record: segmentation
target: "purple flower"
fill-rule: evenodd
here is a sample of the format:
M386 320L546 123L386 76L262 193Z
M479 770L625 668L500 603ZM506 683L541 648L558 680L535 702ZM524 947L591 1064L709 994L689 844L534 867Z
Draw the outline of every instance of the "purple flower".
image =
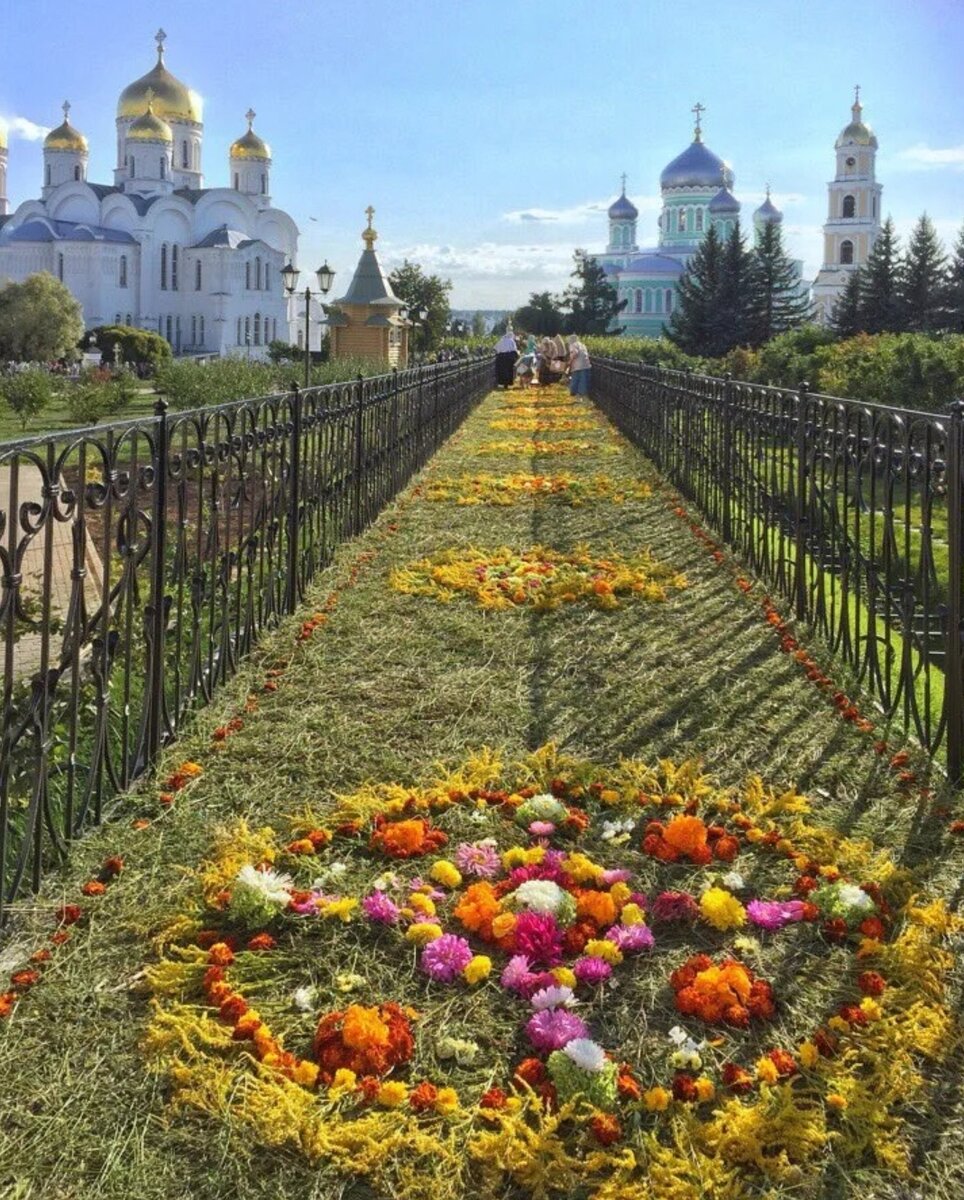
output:
M531 1017L526 1026L527 1035L535 1048L542 1053L561 1049L571 1040L588 1036L588 1029L581 1019L563 1008L556 1008L537 1012Z
M543 863L514 868L509 875L509 880L514 888L525 882L533 880L540 880L553 882L565 887L566 875L558 864L550 864L543 861Z
M458 869L463 875L486 879L490 879L497 875L501 867L501 859L496 849L492 846L483 842L477 844L461 843L455 853L455 862Z
M550 972L538 972L536 973L530 973L523 982L520 989L523 996L528 999L532 997L536 992L556 984L556 977Z
M515 991L521 994L527 981L531 976L529 959L524 955L518 954L510 958L501 975L501 985L507 989Z
M421 958L421 968L436 982L451 983L457 979L473 957L470 945L463 937L450 934L445 934L423 947Z
M578 959L573 966L573 971L578 981L590 985L595 985L603 982L611 976L612 968L610 964L603 959L593 956L585 956Z
M631 871L623 867L618 869L610 869L603 871L601 879L602 884L607 888L618 882L625 882L631 877Z
M532 963L542 963L550 968L557 965L562 961L562 933L553 915L526 911L518 916L515 931L515 947L518 952L526 956Z
M654 920L662 922L668 922L693 920L699 915L699 908L693 897L687 893L674 891L664 891L655 898L652 907L652 915Z
M789 923L802 920L804 915L804 903L798 900L792 900L784 902L755 900L749 902L746 906L746 914L754 924L767 931L777 931Z
M556 827L554 823L549 821L533 821L528 825L528 830L531 835L538 838L551 836L555 831Z
M654 936L648 926L643 923L639 923L631 926L612 926L606 933L606 939L612 941L625 953L632 953L652 948L654 944Z
M395 925L400 917L400 911L397 905L383 892L377 890L363 898L361 906L366 916L373 922L386 925Z

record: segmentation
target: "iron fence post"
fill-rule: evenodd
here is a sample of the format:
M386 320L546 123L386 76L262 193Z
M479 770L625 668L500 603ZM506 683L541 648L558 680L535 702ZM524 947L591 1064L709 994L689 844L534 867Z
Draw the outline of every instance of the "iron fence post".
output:
M399 441L399 374L397 367L393 369L393 381L390 438L390 458L389 473L391 481L392 494L399 487L402 476L401 461Z
M947 458L948 586L946 706L948 776L954 784L960 783L964 774L964 633L961 628L964 617L964 600L962 596L964 568L964 462L964 399L952 403L949 424Z
M802 621L806 615L806 493L806 410L809 384L805 381L800 383L796 396L797 407L795 500L794 513L794 601L796 618Z
M731 503L732 481L732 409L733 405L732 394L732 373L726 372L724 376L723 401L723 434L722 475L720 481L722 496L722 530L723 540L729 545L732 541L732 524Z
M136 763L136 770L143 770L155 761L161 748L164 695L165 583L166 563L167 484L170 432L167 416L168 402L160 397L155 403L156 432L153 445L154 491L152 515L152 563L149 607L147 614L150 631L147 671L148 685L146 690L147 710L144 745L141 760Z
M361 531L361 510L363 454L363 409L364 377L360 373L356 381L357 394L354 424L355 447L354 466L353 527L353 532L356 536Z
M289 476L290 480L288 522L288 552L286 597L288 614L294 612L299 603L298 575L300 539L301 459L302 410L303 396L296 383L293 388L291 434L289 454Z

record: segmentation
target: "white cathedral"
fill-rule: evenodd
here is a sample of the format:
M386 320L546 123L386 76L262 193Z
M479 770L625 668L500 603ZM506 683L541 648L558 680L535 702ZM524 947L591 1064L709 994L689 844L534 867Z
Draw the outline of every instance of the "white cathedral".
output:
M263 358L270 340L294 341L280 269L289 261L296 262L298 229L290 215L272 205L270 191L271 150L253 130L254 112L247 112L248 129L227 151L228 187L205 188L202 170L203 119L201 98L169 72L164 63L164 30L157 33L157 61L153 69L124 89L116 106L117 163L112 184L91 183L87 178L88 140L69 121L69 104L64 104L64 121L44 139L42 197L21 203L11 214L6 196L7 145L0 134L0 280L18 281L44 270L62 281L81 304L87 328L118 322L155 331L167 339L176 353L246 354Z

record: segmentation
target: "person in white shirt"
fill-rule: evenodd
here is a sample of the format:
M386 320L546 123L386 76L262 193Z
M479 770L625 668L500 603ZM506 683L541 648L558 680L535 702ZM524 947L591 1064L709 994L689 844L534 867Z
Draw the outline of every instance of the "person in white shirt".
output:
M591 362L587 349L577 335L569 335L568 343L570 382L570 395L589 396L589 391L591 368Z

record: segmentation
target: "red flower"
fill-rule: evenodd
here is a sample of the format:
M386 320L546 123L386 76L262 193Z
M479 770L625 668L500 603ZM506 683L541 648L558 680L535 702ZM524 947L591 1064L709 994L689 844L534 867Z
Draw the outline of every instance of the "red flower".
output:
M248 1012L248 1006L243 997L237 994L232 994L219 1004L219 1015L228 1024L234 1025Z
M867 1014L863 1011L859 1005L847 1004L840 1006L838 1011L840 1016L851 1025L862 1026L868 1024L868 1019Z
M736 1094L740 1095L745 1094L752 1090L754 1083L753 1078L747 1070L731 1062L724 1065L722 1075L723 1085Z
M64 944L71 937L69 930L61 929L53 934L51 937L51 943L58 946Z
M275 948L277 943L271 935L265 932L262 932L252 937L248 942L246 948L250 951L260 952L261 951L269 951Z
M885 928L883 922L877 916L865 918L860 924L859 930L866 937L879 940L885 935Z
M615 1116L607 1113L601 1113L593 1117L590 1123L591 1132L598 1143L603 1146L609 1146L620 1140L623 1132L619 1122Z
M97 880L92 880L87 882L82 886L81 890L84 895L90 897L103 895L106 890L105 884Z
M222 941L212 945L208 953L208 960L212 965L219 966L230 966L234 961L234 954L230 947L227 943Z
M114 878L121 873L124 867L124 861L122 857L114 855L105 859L101 868L101 877L106 880Z
M18 993L11 991L0 993L0 1019L4 1018L9 1016L19 998Z
M68 904L61 907L56 914L58 925L71 925L79 921L84 913L82 909L79 905L73 904Z
M694 1078L688 1074L680 1073L673 1079L672 1090L675 1099L689 1103L694 1103L699 1099L699 1095Z
M437 1088L428 1081L424 1081L410 1092L409 1101L410 1107L417 1112L429 1110L434 1106L438 1095Z
M539 1059L531 1057L521 1061L515 1069L514 1078L532 1087L536 1087L544 1082L547 1078L545 1065Z
M486 1091L481 1097L479 1102L481 1108L495 1110L501 1109L505 1107L507 1100L506 1093L500 1088L494 1087Z
M848 935L848 927L846 921L841 918L833 918L823 923L822 930L825 937L829 941L839 943L845 941Z
M39 971L31 969L25 969L14 972L10 977L11 983L14 987L23 990L30 988L39 981L41 977Z
M642 1095L642 1087L632 1073L631 1067L626 1063L620 1064L617 1077L617 1089L620 1096L626 1100L639 1100Z
M876 972L871 971L861 972L857 979L857 983L858 987L863 994L874 997L880 996L884 991L886 986L886 982L882 976Z
M362 1099L367 1102L373 1102L377 1097L382 1085L380 1080L377 1076L371 1075L366 1075L358 1080L357 1090L360 1094Z
M820 1054L824 1057L831 1058L836 1054L838 1046L838 1040L833 1034L826 1030L820 1029L814 1034L813 1040Z
M42 963L48 961L52 958L52 953L50 949L46 948L42 948L33 953L30 960L36 963Z
M716 839L713 845L713 854L718 860L726 862L732 862L736 857L740 849L740 844L737 838L731 835L724 835Z
M781 1078L788 1078L798 1073L798 1067L796 1061L790 1053L782 1049L777 1048L770 1051L767 1055L776 1067Z

